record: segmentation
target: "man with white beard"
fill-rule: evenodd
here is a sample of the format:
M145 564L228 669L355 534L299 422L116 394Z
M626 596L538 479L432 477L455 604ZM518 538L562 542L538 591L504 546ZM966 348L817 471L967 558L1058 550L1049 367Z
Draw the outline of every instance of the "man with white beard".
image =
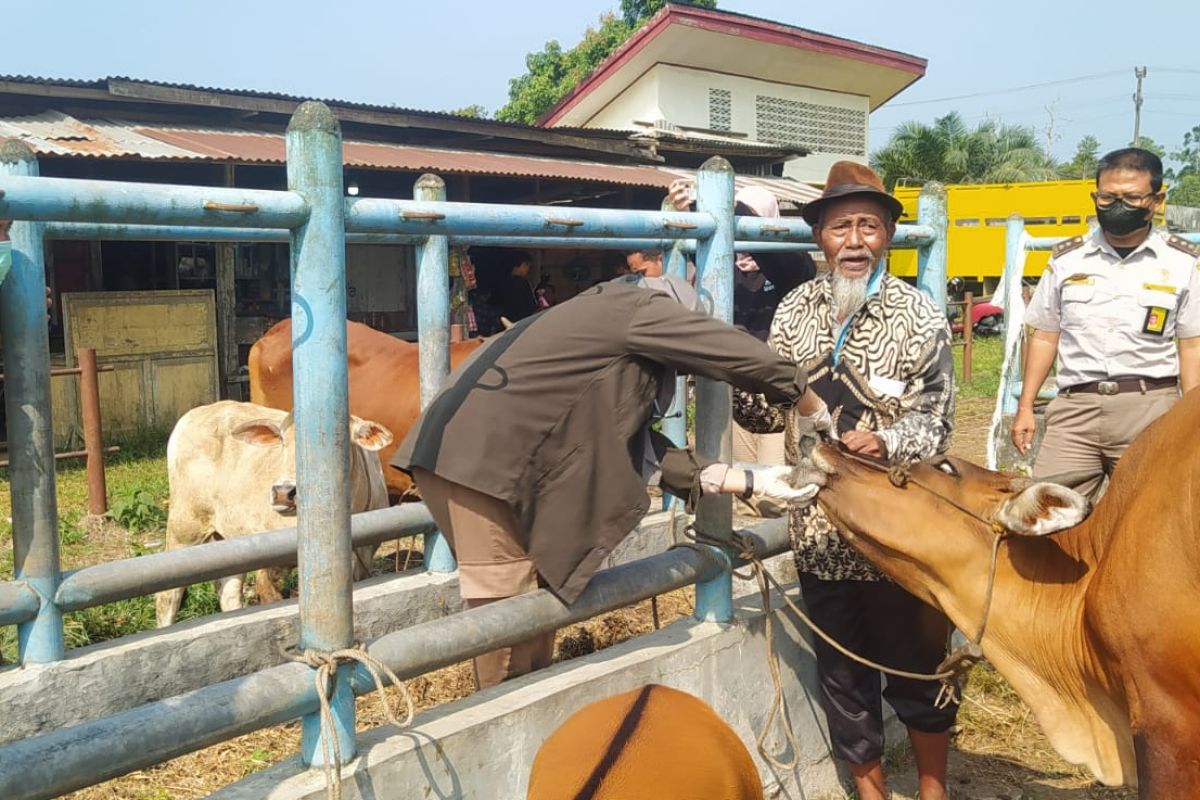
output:
M953 417L953 367L950 334L945 315L923 293L887 273L884 257L903 208L868 167L851 161L833 164L822 195L802 210L832 271L796 288L779 304L767 344L808 371L811 387L828 406L810 417L791 420L799 428L820 429L831 423L833 434L850 450L896 463L932 457L948 447ZM951 625L946 618L887 579L845 542L817 505L790 513L790 535L805 602L816 623L850 650L884 665L912 672L932 673L944 656ZM950 728L957 708L936 708L939 684L891 677L881 692L881 673L855 662L816 638L814 644L821 691L834 755L849 765L859 799L886 799L882 769L883 729L881 697L886 698L908 728L919 773L921 800L943 800ZM759 396L741 395L733 405L750 426L784 418ZM796 436L788 436L788 463L797 463Z

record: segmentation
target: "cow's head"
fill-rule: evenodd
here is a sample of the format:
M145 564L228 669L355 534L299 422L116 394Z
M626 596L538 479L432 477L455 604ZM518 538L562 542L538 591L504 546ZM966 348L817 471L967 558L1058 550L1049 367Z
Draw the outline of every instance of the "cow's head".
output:
M836 498L836 485L877 484L876 501L879 505L908 507L915 502L914 512L928 511L915 517L923 520L927 515L948 516L957 522L998 525L1008 533L1030 536L1042 536L1072 527L1083 521L1090 512L1091 504L1086 498L1071 489L1052 483L1034 481L1022 476L989 470L954 456L943 455L909 466L910 485L894 486L886 466L874 467L852 459L840 445L825 443L816 447L811 453L812 463L825 473L831 490L821 493L825 504L838 517L847 511Z
M272 485L270 503L273 511L280 514L295 514L297 494L295 432L293 417L289 412L282 420L260 419L243 423L233 430L233 437L240 442L257 447L279 448L278 476ZM349 430L351 446L374 452L387 446L394 440L391 433L384 425L350 415Z
M1091 509L1087 500L1070 489L1009 474L991 471L952 456L941 456L908 467L906 483L885 464L867 464L849 454L842 445L825 442L814 447L809 461L825 473L825 483L816 500L836 527L859 551L911 593L949 614L959 624L976 625L998 525L1023 543L1049 551L1060 547L1054 538L1028 539L1080 524Z

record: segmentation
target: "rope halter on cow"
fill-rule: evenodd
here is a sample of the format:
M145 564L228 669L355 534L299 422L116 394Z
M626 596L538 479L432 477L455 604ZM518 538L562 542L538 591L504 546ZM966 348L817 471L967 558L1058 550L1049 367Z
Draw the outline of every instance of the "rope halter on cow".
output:
M969 642L953 649L938 667L938 675L948 672L954 674L950 680L942 679L943 686L938 698L939 705L944 705L951 701L957 702L961 695L967 675L972 667L984 659L981 643L986 630L994 589L1000 545L1012 532L999 521L985 517L912 475L909 464L893 464L854 452L846 451L842 455L856 463L878 472L886 471L890 482L895 487L903 489L910 485L920 488L964 514L987 526L993 535L988 575L980 622L976 632Z
M983 658L977 644L955 649L938 667L935 673L918 673L888 667L861 656L848 649L822 629L789 597L784 588L768 570L757 553L756 540L752 536L735 532L728 541L707 536L690 525L684 534L687 541L676 541L671 547L691 550L721 570L745 580L752 576L738 572L728 563L711 552L710 547L729 549L731 545L736 547L738 560L750 564L760 592L764 613L764 634L767 650L767 661L774 689L772 705L756 740L756 749L763 758L777 769L789 772L799 766L799 745L785 709L785 698L780 670L774 648L770 594L772 586L791 611L811 630L836 650L855 661L889 675L917 680L941 681L942 687L935 702L941 708L960 701L962 690L971 667ZM790 761L783 761L766 748L766 738L777 719L793 754Z
M854 653L828 634L795 604L778 581L765 567L758 555L752 537L735 533L729 541L709 537L692 527L687 528L688 541L677 542L672 546L690 549L721 569L744 579L750 577L738 573L727 563L715 557L705 546L725 548L736 545L740 560L751 565L761 593L764 611L769 612L771 586L777 591L791 611L811 630L833 648L852 660L888 675L916 680L937 681L942 685L934 704L941 708L960 702L970 670L984 659L981 642L985 632L993 596L1000 544L1011 532L998 521L986 518L911 475L908 465L894 465L852 452L845 452L844 456L877 472L886 472L891 483L899 489L911 484L928 492L963 513L987 526L994 536L981 619L975 635L966 644L953 648L933 673L910 672L889 667ZM773 645L771 614L765 613L765 622L768 657L775 693L771 709L756 742L758 752L776 768L790 770L798 765L799 749L786 714L780 714L784 704L782 684ZM777 716L792 748L792 762L782 762L765 749L765 738Z
M368 653L360 642L352 647L331 651L306 650L301 654L287 653L292 660L314 668L314 681L320 704L321 738L327 796L331 800L341 800L341 779L342 757L330 703L336 672L340 664L360 663L372 677L384 715L390 723L398 728L405 728L410 725L415 713L414 701L406 686L390 668ZM400 691L406 704L406 715L402 722L396 716L390 699L384 691L385 686L381 673Z

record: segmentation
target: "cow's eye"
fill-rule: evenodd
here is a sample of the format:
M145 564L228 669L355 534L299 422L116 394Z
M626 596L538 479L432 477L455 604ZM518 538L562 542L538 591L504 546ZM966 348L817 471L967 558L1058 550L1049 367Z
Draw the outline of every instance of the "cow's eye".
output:
M947 459L943 459L935 464L935 468L952 477L959 478L960 476L959 472L951 461Z

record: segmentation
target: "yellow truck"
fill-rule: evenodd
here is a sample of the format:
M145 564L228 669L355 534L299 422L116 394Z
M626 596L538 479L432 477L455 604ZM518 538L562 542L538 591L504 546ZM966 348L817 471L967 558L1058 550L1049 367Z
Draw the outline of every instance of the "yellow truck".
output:
M1016 213L1023 215L1029 235L1041 237L1067 237L1085 233L1095 222L1094 206L1090 195L1096 184L1089 179L1019 183L950 185L946 187L948 219L947 261L948 279L959 278L964 282L983 284L987 292L994 288L1003 271L1005 252L1005 228L1009 215ZM917 273L916 250L896 250L888 257L892 274L915 278ZM919 186L897 186L894 193L905 207L905 222L916 222ZM1047 251L1030 252L1025 263L1025 276L1036 277L1041 275L1049 256Z

